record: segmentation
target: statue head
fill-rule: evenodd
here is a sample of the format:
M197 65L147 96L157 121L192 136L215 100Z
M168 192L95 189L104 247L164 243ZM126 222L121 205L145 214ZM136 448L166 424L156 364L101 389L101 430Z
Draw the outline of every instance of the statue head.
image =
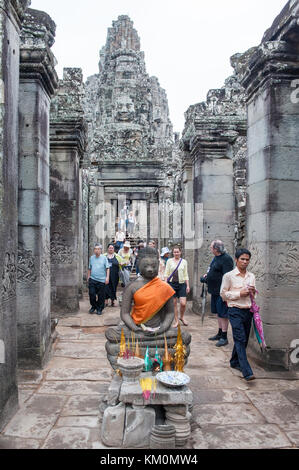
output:
M129 96L124 95L119 97L118 98L116 104L116 113L115 115L116 121L123 122L130 122L134 120L135 116L135 108L134 104L132 100Z
M149 247L147 247L140 250L138 254L138 264L139 270L141 274L144 278L149 280L153 279L158 276L159 266L159 254L157 250Z

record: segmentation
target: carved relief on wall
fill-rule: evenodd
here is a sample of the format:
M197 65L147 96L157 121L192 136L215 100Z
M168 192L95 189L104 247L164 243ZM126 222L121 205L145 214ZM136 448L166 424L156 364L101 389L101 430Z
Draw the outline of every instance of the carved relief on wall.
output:
M275 255L273 262L273 266L272 271L276 277L279 285L284 285L293 286L298 285L299 258L299 251L298 246L291 242L285 244L285 248Z
M60 233L54 232L52 236L51 245L50 244L51 250L51 265L60 264L72 264L77 259L77 255L70 246L68 246L66 242L62 237Z
M249 269L255 276L257 281L261 281L262 283L265 279L266 273L266 255L256 241L255 237L253 234L252 239L252 240L249 245L249 249L252 255L252 256Z
M16 257L14 253L6 253L4 263L2 277L2 301L4 302L16 296Z
M51 272L50 267L50 248L48 240L44 245L43 247L43 251L41 269L41 274L42 278L46 281L49 281L50 279Z
M31 250L26 250L22 244L19 244L18 251L18 255L17 278L17 283L27 282L32 283L36 282L37 278L37 272L35 262L35 258L33 255Z

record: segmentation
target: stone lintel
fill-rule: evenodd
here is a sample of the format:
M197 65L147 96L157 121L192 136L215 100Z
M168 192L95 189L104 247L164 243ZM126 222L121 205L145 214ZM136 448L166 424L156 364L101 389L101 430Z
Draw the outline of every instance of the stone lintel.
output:
M277 40L292 40L294 34L298 34L299 26L299 4L297 0L289 0L279 15L275 19L272 25L265 33L262 40L263 43L270 41Z
M80 159L83 158L84 153L86 144L86 138L84 118L80 118L80 119L72 121L66 122L51 122L50 127L50 148L72 148L78 150L80 155Z
M247 99L250 100L255 93L262 89L270 83L278 83L282 80L293 80L299 76L299 59L298 50L290 43L283 41L270 41L261 44L253 55L244 69L241 78L241 83L247 91Z
M24 18L25 11L31 3L31 0L0 0L0 8L3 9L10 18L17 26L19 29L21 26L22 22Z
M58 87L58 77L55 68L56 60L50 48L54 42L56 26L48 14L37 10L28 9L24 17L21 33L20 56L20 80L36 80L40 81L50 98L55 92Z

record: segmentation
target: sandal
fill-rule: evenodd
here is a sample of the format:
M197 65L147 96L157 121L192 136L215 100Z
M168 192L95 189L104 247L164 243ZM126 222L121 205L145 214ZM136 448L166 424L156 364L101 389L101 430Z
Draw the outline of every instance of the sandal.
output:
M180 318L179 320L183 323L184 326L188 326L189 325L184 319Z
M178 328L178 323L174 325L173 324L173 328Z

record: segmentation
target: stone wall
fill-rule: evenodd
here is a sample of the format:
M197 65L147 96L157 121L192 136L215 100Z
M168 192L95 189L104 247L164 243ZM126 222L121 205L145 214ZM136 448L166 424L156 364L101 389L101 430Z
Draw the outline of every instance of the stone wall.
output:
M41 368L47 359L51 345L50 294L50 205L49 170L49 126L50 100L57 86L58 80L55 70L56 59L50 49L54 42L56 25L47 14L36 10L28 9L23 22L21 34L20 65L19 126L19 186L18 197L19 211L18 250L17 299L18 329L18 362L21 367L30 369Z
M202 287L199 278L206 273L213 257L209 248L212 241L220 238L225 244L227 251L233 256L236 245L243 242L245 196L246 146L246 118L245 95L237 74L235 73L227 79L223 88L208 91L207 101L191 106L185 114L186 122L182 138L181 146L185 153L185 161L188 168L189 176L186 182L186 192L192 178L193 196L189 195L189 200L193 200L194 226L195 238L193 242L194 273L193 282L193 308L195 312L200 312L200 299ZM232 58L232 64L234 68L239 62L244 60L243 56L237 55Z
M71 68L65 68L62 81L60 80L58 93L52 101L51 106L50 137L50 182L51 206L51 288L52 310L58 313L76 312L79 308L79 299L82 292L83 266L82 260L83 250L82 245L83 241L82 222L82 186L80 165L84 155L85 147L85 127L82 104L84 95L84 89L82 73L81 69Z
M239 69L243 84L247 92L248 120L248 192L247 237L249 246L253 254L251 269L256 274L259 293L258 300L260 304L266 342L268 347L266 353L260 356L256 341L252 339L251 348L256 357L265 364L275 367L296 368L296 361L293 352L298 343L299 333L299 280L298 276L299 260L299 232L298 228L299 212L298 202L299 198L299 162L298 158L299 146L299 8L298 2L290 1L265 34L261 44L251 58Z
M17 276L17 222L18 218L17 209L18 154L18 104L19 82L19 38L21 23L25 9L30 2L17 0L0 0L0 83L1 89L0 108L0 245L1 284L0 289L0 384L0 431L17 407L18 397L16 377L17 357L16 280Z

